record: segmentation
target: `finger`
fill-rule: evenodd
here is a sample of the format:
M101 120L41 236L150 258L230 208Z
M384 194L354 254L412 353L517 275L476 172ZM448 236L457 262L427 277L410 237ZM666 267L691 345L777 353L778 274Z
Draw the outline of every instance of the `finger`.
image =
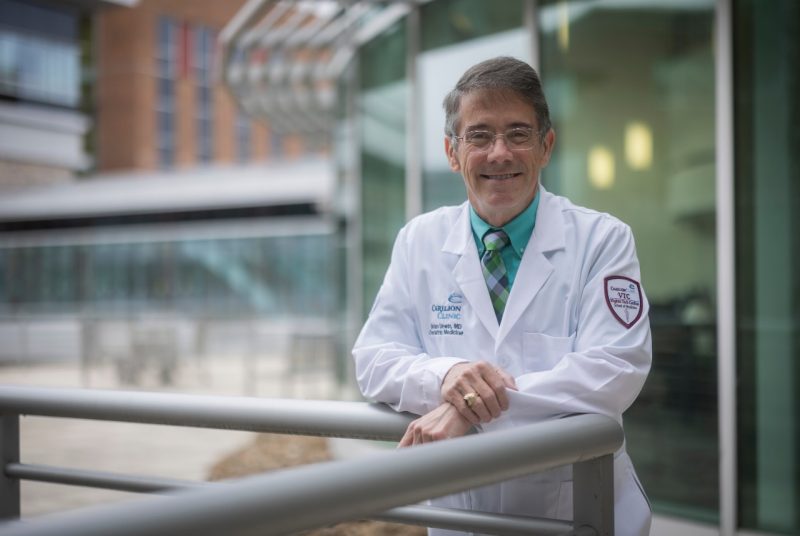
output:
M496 368L491 371L486 380L491 386L497 397L499 404L503 411L507 410L509 406L509 400L506 391L508 389L517 390L515 379L512 376L501 369Z
M480 397L473 406L472 409L481 417L483 422L487 422L494 418L499 417L501 413L502 399L505 395L505 388L501 385L500 393L496 392L496 388L490 384L484 383L478 389L478 393Z
M413 445L413 434L409 428L408 428L401 439L396 448L404 448Z
M478 365L478 371L480 374L480 379L474 384L480 396L488 414L493 418L499 417L501 412L508 408L508 402L505 391L506 387L502 377L499 373L499 369L487 362L480 362Z
M481 381L482 375L481 371L487 364L484 362L476 363L460 363L451 368L445 377L442 386L442 392L443 398L450 399L461 396L471 391L471 386L476 382Z
M475 390L472 387L476 382L481 381L479 377L472 378L462 377L452 384L452 386L445 394L446 398L452 403L456 404L466 394Z
M480 424L480 417L469 406L464 398L464 395L459 395L455 400L449 401L452 406L456 408L460 415L469 421L472 425L476 425ZM468 392L476 392L470 389Z
M497 369L497 373L502 379L505 386L510 389L514 390L518 390L516 383L515 378L503 370L501 369Z
M498 411L503 411L507 410L509 406L509 402L506 390L507 388L505 383L499 374L494 374L487 382L490 389L496 400Z
M424 431L422 426L416 426L414 432L414 445L420 445L425 443L424 435Z
M445 399L445 401L450 403L459 413L463 417L469 421L472 425L476 425L480 424L480 419L476 413L468 406L466 400L464 400L464 396L468 393L476 391L468 386L460 388L461 390L450 393Z
M470 422L470 424L474 425L479 425L481 422L481 418L473 409L477 401L473 404L473 408L469 407L463 399L457 408L460 415Z

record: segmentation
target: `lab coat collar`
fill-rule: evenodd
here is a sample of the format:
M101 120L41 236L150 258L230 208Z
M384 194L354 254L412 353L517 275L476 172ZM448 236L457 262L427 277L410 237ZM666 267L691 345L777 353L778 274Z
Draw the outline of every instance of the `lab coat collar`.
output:
M535 249L541 252L548 252L565 248L566 241L564 227L560 207L554 195L548 191L540 183L539 188L540 201L536 216L536 222L532 237L528 244L526 250ZM474 244L472 237L469 216L469 202L464 202L459 208L459 214L453 227L448 235L442 248L443 252L463 255L473 250L477 256L477 249L469 246Z
M459 212L455 223L452 227L446 239L442 249L443 252L461 255L467 254L469 249L474 249L477 256L477 248L469 248L470 242L472 238L469 214L469 206L468 202L464 202L459 208Z
M497 346L512 330L551 275L554 269L547 254L565 248L566 241L564 224L560 206L554 195L548 192L540 185L541 198L533 233L521 261L514 284L512 288L496 338Z
M499 327L494 313L480 266L477 249L473 240L469 216L469 205L465 202L460 208L459 214L444 243L442 251L460 256L452 273L464 296L474 309L481 322L499 345L504 337L510 332L554 270L546 254L564 248L566 243L565 230L560 205L554 195L548 192L540 185L539 195L541 196L533 234L523 255L502 321Z
M566 248L566 240L564 224L560 204L554 195L546 190L540 183L539 187L540 203L537 212L536 222L531 239L528 245L528 250L533 246L540 252L549 252Z
M460 208L459 214L445 241L442 250L443 252L460 256L451 272L463 295L491 336L496 339L499 326L490 299L480 265L477 248L473 239L469 215L469 205L465 202Z

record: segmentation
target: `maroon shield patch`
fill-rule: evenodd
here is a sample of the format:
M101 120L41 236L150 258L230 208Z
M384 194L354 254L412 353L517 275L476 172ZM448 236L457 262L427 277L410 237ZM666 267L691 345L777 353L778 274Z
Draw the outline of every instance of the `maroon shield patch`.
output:
M640 318L643 312L642 295L641 288L639 282L627 277L614 275L605 278L605 297L608 307L614 318L627 328L632 327Z

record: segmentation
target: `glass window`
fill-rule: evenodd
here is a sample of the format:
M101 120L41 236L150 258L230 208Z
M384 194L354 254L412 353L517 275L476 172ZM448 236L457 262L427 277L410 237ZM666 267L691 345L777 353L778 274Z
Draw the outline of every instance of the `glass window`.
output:
M800 161L800 104L797 96L800 89L800 41L800 4L794 0L763 2L741 0L734 2L734 24L736 231L738 394L738 453L739 519L742 527L784 534L800 534L800 336Z
M198 160L202 162L209 162L213 160L213 118L214 114L213 97L213 74L214 32L209 28L199 26L193 31L195 38L195 74L197 86L197 138L196 145Z
M73 304L76 300L75 272L76 266L75 258L76 252L74 247L55 247L42 248L42 302L48 303L57 308L63 307L56 304Z
M238 161L241 162L247 162L251 160L252 156L252 129L250 117L246 115L243 111L239 110L237 114L236 123L236 142Z
M161 17L158 22L156 58L157 66L157 98L156 109L158 130L157 145L160 166L164 168L171 167L175 162L175 81L177 66L177 24L169 18Z
M74 108L78 107L80 99L80 48L77 36L79 18L77 13L8 1L0 2L0 95L16 100L39 102Z
M427 211L443 205L459 204L467 198L462 179L450 170L444 151L444 135L445 117L442 104L444 98L467 68L482 60L501 55L510 55L529 61L531 48L528 34L522 27L523 3L519 1L507 1L500 4L476 0L444 0L422 5L421 10L422 32L422 50L417 61L417 67L422 109L420 116L421 127L420 146L423 175L423 209Z
M638 401L624 415L629 452L656 511L715 523L718 518L718 466L716 342L716 289L714 61L712 35L714 1L702 0L689 4L638 0L618 4L560 0L541 2L538 13L542 76L556 133L556 147L549 166L543 172L543 186L582 205L615 215L632 227L641 264L643 284L649 298L653 343L653 368Z
M408 86L405 70L406 38L405 21L401 21L360 49L360 74L361 88L358 105L361 122L361 189L363 272L364 280L362 309L365 315L370 309L381 283L390 259L392 245L398 231L405 221L405 145Z

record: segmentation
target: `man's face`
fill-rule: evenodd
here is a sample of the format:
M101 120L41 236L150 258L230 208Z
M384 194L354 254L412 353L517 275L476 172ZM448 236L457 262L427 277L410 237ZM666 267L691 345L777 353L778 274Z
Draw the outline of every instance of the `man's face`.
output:
M536 195L540 170L548 164L555 138L552 129L541 139L534 107L513 93L506 91L481 90L470 93L461 98L457 136L463 136L470 131L481 130L499 134L515 127L531 127L536 141L531 149L522 150L510 148L503 137L498 137L487 150L479 150L471 146L463 139L455 143L449 138L445 138L445 147L451 169L462 174L470 203L479 216L492 226L500 227L522 212L529 205Z

